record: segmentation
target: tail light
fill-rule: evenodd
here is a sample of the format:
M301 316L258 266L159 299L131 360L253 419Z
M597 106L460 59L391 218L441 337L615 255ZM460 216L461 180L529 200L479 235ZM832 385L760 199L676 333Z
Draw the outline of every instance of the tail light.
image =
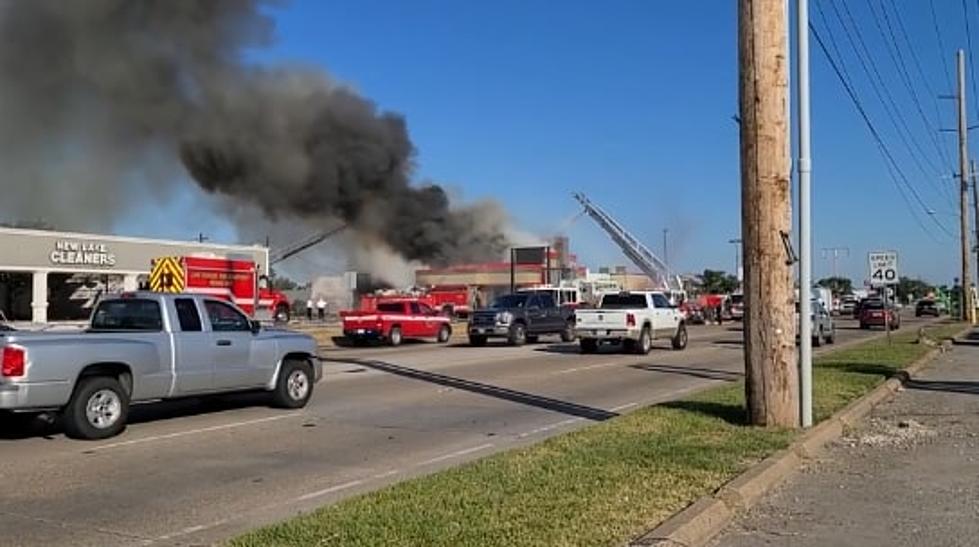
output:
M2 365L0 365L0 375L7 377L19 377L24 375L26 359L26 353L24 349L16 346L5 346L2 351Z
M634 327L636 324L636 319L634 314L632 313L627 313L626 318L626 322L628 327Z

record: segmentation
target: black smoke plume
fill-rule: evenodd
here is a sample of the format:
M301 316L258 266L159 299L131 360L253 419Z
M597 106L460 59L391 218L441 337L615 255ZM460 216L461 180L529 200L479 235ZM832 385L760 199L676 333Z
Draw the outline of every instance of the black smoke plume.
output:
M269 220L327 227L340 220L372 239L382 241L405 258L433 264L498 257L506 246L505 217L494 203L454 208L441 186L412 184L414 150L403 116L385 111L322 72L306 68L271 67L245 61L248 52L272 42L274 24L266 13L269 3L249 0L33 0L0 2L0 77L0 154L7 176L0 212L57 217L58 222L75 228L100 229L136 201L170 192L182 166L204 191L259 208ZM71 206L53 204L58 196L71 198Z

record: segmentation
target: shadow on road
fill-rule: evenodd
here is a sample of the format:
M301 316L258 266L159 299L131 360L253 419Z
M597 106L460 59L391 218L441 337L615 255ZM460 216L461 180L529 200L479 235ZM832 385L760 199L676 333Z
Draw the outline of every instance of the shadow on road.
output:
M721 419L731 424L740 426L747 425L746 409L740 405L736 405L712 402L696 401L673 401L660 404L662 407L682 410L701 414Z
M501 387L468 380L379 361L354 359L346 359L341 362L365 367L380 371L470 392L569 415L595 421L603 421L617 416L620 414L601 409L577 404Z
M743 377L743 373L712 369L708 369L668 365L661 365L644 363L629 365L629 367L638 370L690 376L699 378L730 381L735 381Z
M953 393L957 393L979 395L979 382L967 381L934 381L916 380L912 379L905 382L905 388L910 389L926 391L939 391Z
M129 425L170 419L231 411L244 408L266 406L269 402L269 395L264 392L246 392L242 393L218 395L207 397L176 399L164 402L132 405L128 420ZM17 440L38 437L52 439L63 432L60 420L53 414L26 414L0 413L0 440Z
M716 340L711 343L714 345L729 347L743 347L744 343L743 339L723 339L721 340Z

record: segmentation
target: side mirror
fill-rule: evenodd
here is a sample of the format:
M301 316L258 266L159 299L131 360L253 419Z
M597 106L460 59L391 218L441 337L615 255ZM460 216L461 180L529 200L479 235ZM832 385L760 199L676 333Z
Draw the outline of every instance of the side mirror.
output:
M260 332L262 327L260 322L256 320L251 320L250 323L250 329L252 333L253 334L257 334Z

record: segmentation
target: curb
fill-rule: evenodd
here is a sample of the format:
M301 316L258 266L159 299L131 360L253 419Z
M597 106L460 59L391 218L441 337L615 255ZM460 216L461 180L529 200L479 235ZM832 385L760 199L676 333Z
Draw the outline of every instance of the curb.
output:
M628 543L628 547L695 547L705 545L724 529L734 518L737 512L749 509L783 480L798 469L804 460L813 458L822 452L829 443L841 437L846 430L852 428L871 412L874 407L892 397L904 383L944 352L943 348L934 348L870 392L856 400L801 435L786 449L771 455L722 486L712 495L705 496L644 534ZM956 335L955 340L974 328L969 325Z

